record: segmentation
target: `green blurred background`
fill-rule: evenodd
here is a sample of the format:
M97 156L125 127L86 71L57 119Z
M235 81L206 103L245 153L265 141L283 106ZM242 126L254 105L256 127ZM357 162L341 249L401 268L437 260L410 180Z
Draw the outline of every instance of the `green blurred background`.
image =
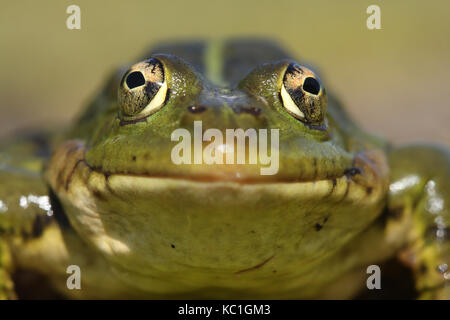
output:
M193 38L213 39L234 36L263 36L277 39L300 59L318 66L325 86L342 100L351 114L367 129L399 143L414 141L437 141L450 146L450 112L449 108L450 94L450 1L382 1L378 0L336 1L279 1L273 0L181 1L177 0L143 1L77 1L2 1L0 15L1 64L0 85L0 137L27 127L53 127L69 123L102 84L106 75L115 67L125 62L132 62L154 43L167 40ZM366 8L371 4L380 5L382 30L368 30L366 26ZM81 7L81 30L67 30L66 25L66 9L71 3Z

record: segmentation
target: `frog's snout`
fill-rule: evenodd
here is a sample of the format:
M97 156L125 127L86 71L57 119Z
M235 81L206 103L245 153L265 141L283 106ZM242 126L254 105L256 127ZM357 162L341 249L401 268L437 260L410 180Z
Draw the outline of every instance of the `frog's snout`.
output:
M236 106L230 106L231 110L237 115L242 114L248 114L256 118L262 114L262 109L260 106L248 105L238 105ZM209 109L208 105L199 104L195 104L187 107L187 111L190 113L194 114L198 114L203 113Z
M225 105L218 107L213 105L203 104L194 104L186 107L186 110L181 119L181 127L190 128L195 121L201 121L205 129L217 129L221 130L230 129L245 129L252 128L256 129L267 128L267 119L264 110L260 106L251 104L229 106Z

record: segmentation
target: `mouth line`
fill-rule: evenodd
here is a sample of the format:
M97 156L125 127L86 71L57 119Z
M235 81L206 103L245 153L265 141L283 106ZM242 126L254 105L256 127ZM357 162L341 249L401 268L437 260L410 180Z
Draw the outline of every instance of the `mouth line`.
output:
M236 175L234 171L229 175L214 175L207 172L184 172L180 173L162 172L156 172L152 173L146 172L140 173L113 171L104 170L102 166L96 166L89 164L85 156L85 151L84 144L79 141L72 141L56 152L53 156L48 167L55 170L46 170L45 174L50 184L54 190L62 190L66 192L70 189L73 178L77 176L86 184L91 177L91 173L96 173L104 177L106 181L106 185L111 185L112 180L116 181L116 187L122 188L136 181L136 187L149 186L154 183L158 185L165 181L170 184L177 183L183 184L188 183L193 183L206 186L211 186L232 185L244 187L249 186L292 185L298 184L306 186L314 186L317 182L321 187L324 183L330 187L330 195L338 185L346 185L348 190L349 184L364 185L365 170L358 166L355 159L347 169L343 168L337 172L333 172L328 175L318 176L315 174L309 177L304 177L293 175L266 175L242 176ZM124 181L126 185L120 186Z
M121 173L107 173L100 171L92 171L104 175L106 188L113 194L127 202L127 198L123 198L122 192L127 192L139 190L139 194L145 194L146 189L150 192L166 187L172 188L185 187L197 189L203 192L221 192L224 190L240 190L241 192L259 190L283 190L283 188L295 188L296 192L306 199L316 199L320 194L320 199L334 199L338 203L350 197L350 195L360 192L366 187L358 182L358 178L353 179L352 175L359 174L360 170L357 168L351 168L343 174L339 176L313 180L285 179L267 180L247 179L236 180L215 178L210 176L206 177L200 176L158 175Z
M111 176L126 176L130 177L171 179L188 181L209 183L232 182L242 184L254 184L287 183L309 183L321 181L333 181L345 177L351 181L354 176L362 174L362 170L358 167L352 166L345 169L340 173L316 179L315 177L308 179L296 177L289 177L281 178L274 175L260 175L256 177L247 177L243 178L238 174L219 177L217 176L196 173L192 175L182 174L158 173L151 173L115 172L104 171L101 166L93 166L88 163L84 152L82 160L80 159L90 170L104 175L107 180ZM354 157L352 162L354 163Z
M351 167L344 170L342 174L330 176L325 178L317 179L303 179L294 177L290 178L279 178L272 176L259 176L256 178L244 178L234 175L235 176L230 175L229 178L221 177L215 177L211 175L202 175L196 174L190 175L159 173L142 173L120 172L110 172L102 170L100 167L94 167L89 165L85 159L84 161L85 165L89 167L92 171L103 174L107 179L112 176L121 176L141 178L147 178L171 179L183 181L187 181L208 183L216 183L231 182L241 184L259 184L282 183L309 183L323 181L334 181L341 178L346 177L351 180L353 176L361 174L361 169L356 167Z

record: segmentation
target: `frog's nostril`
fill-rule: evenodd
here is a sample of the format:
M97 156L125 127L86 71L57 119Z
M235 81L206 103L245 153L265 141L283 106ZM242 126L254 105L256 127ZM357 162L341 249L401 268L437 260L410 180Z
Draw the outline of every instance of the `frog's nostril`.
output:
M303 86L303 90L309 93L316 95L320 92L320 86L319 82L315 79L311 77L307 77L304 81Z
M188 111L195 114L197 113L201 113L205 111L206 111L207 108L205 106L201 105L193 105L188 107Z
M129 89L132 89L141 86L145 84L145 79L143 75L140 71L134 71L128 75L126 79L126 83Z

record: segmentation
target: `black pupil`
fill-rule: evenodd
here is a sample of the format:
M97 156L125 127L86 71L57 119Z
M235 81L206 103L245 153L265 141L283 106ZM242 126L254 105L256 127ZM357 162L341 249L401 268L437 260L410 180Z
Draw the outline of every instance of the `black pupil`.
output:
M138 71L134 71L127 76L126 81L127 86L131 89L141 86L145 84L145 79L142 73Z
M317 80L311 77L309 77L305 79L303 86L303 90L312 94L316 95L319 93L320 89L320 85Z

